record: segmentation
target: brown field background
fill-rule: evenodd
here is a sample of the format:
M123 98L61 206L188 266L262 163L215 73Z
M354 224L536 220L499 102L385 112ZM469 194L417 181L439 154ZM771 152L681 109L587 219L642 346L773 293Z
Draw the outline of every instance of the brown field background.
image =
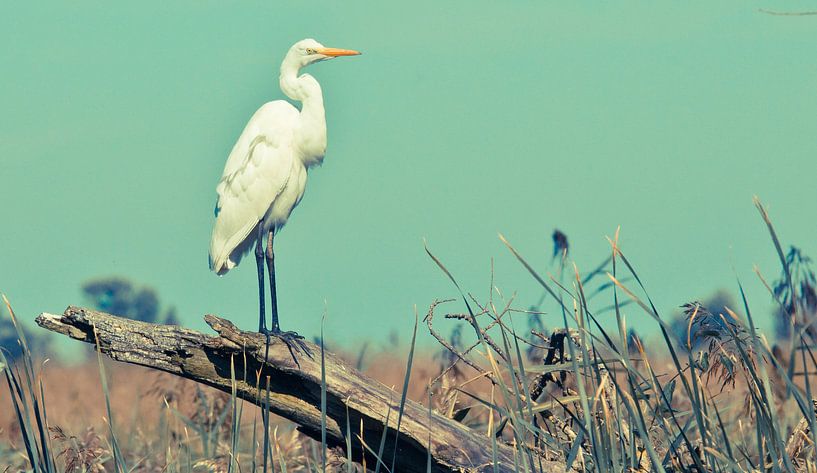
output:
M182 417L206 424L212 421L213 411L221 409L229 400L229 395L216 390L173 375L109 360L103 356L104 370L107 377L116 435L126 446L128 442L149 448L160 438L163 414L171 421L163 428L177 431L179 435L190 435L190 442L196 442L195 434L186 429ZM82 439L90 431L104 438L108 431L105 399L100 379L100 371L96 356L92 354L86 361L68 365L49 361L34 368L41 370L45 396L45 405L50 429L59 428L67 435ZM399 399L405 375L406 354L378 352L367 356L363 372L395 390L395 398ZM417 353L414 360L408 398L427 403L427 381L440 373L440 364L428 355ZM24 452L18 421L9 397L8 389L0 389L0 445L6 443L12 451ZM260 410L250 403L245 403L241 423L249 428L255 418L260 423ZM278 418L273 421L284 430L291 430L288 421ZM179 415L166 413L171 406ZM346 356L347 361L355 363L354 357Z

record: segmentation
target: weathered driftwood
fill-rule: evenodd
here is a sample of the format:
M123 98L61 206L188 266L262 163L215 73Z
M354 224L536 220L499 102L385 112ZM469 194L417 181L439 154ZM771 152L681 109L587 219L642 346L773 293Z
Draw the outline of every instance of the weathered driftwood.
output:
M115 360L161 370L208 385L228 393L232 391L234 378L237 396L263 407L269 386L269 410L296 423L302 432L319 440L321 435L321 349L311 343L305 342L313 354L312 358L300 353L296 364L287 346L278 339L272 338L265 363L266 341L262 335L237 329L231 322L212 315L205 316L205 320L219 335L211 336L177 326L160 325L131 320L84 308L68 307L63 315L41 314L36 321L42 327L91 344L98 342L100 350ZM351 435L352 457L359 462L365 449L358 441L362 422L364 442L373 450L378 450L384 428L388 429L383 457L389 467L397 438L396 472L425 472L429 454L434 472L466 471L481 472L494 471L491 439L435 412L429 416L428 408L410 400L406 401L399 437L396 433L400 394L355 370L338 357L327 352L325 358L327 401L327 443L334 448L346 449L346 437ZM500 471L514 471L514 449L499 443L496 455ZM564 464L541 461L545 471L564 471ZM368 465L373 465L376 460L366 452ZM351 432L347 431L347 414ZM231 377L231 363L235 374ZM384 427L388 412L388 426Z

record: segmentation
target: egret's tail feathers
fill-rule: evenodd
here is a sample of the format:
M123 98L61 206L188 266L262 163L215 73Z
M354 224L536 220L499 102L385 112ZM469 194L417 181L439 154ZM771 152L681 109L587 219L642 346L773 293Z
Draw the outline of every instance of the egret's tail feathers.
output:
M214 272L220 276L226 273L230 269L225 267L227 266L224 261L214 259L213 255L209 253L208 257L208 261L210 270Z
M211 244L209 258L210 269L220 275L224 275L239 264L243 256L251 251L255 241L253 229L256 226L250 226L248 230L240 233L230 238L224 239L218 238L215 232Z
M211 253L208 258L210 270L221 276L225 274L236 266L237 262L232 260L230 256L224 257L215 257L215 259Z

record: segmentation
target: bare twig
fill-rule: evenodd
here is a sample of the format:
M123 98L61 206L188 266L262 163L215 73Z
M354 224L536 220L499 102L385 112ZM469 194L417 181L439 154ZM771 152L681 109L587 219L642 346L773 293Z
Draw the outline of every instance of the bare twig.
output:
M789 12L785 12L768 10L760 8L762 9L758 9L759 12L771 15L778 16L812 16L817 15L817 11L809 11Z

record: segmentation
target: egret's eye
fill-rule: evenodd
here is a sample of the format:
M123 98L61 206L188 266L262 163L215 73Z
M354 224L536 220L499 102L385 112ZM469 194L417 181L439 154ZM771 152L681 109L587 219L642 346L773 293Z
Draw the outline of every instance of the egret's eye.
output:
M306 53L310 55L316 53L316 50L312 48L306 48Z

